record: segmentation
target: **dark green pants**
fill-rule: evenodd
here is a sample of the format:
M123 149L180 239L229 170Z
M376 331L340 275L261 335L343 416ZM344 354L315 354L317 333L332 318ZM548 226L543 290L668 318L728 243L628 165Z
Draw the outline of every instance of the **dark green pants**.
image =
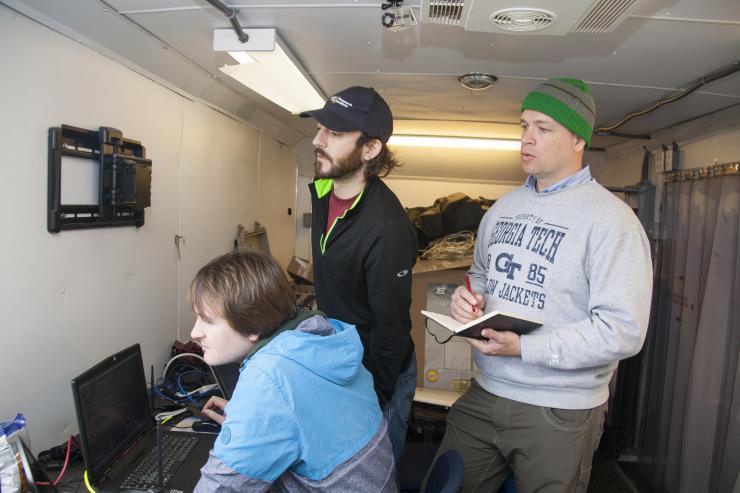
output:
M493 395L473 381L471 388L453 405L448 414L446 432L437 455L452 447L462 454L465 469L462 493L495 493L503 483L510 468L514 471L517 493L555 493L586 492L590 477L592 460L601 436L607 404L589 410L567 410L541 407L522 403Z

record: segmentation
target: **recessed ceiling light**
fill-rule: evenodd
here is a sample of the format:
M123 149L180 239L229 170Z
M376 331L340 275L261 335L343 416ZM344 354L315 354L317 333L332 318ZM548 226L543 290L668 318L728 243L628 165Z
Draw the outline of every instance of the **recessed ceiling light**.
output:
M484 90L490 88L497 80L496 76L484 73L474 72L461 75L458 77L458 81L462 84L463 87L476 91Z

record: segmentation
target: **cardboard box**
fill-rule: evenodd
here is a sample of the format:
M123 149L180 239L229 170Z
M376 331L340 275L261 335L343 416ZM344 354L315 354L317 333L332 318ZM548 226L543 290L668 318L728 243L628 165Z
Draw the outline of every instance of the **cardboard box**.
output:
M270 252L266 228L262 227L259 222L255 222L254 229L251 231L247 231L243 225L239 224L237 230L237 236L235 242L235 246L237 250L248 249L258 250L269 254Z
M411 309L412 333L417 355L417 386L447 390L463 391L476 371L472 362L472 347L464 341L453 339L445 345L439 344L427 333L425 324L426 318L419 312L423 309L445 313L449 312L449 299L456 286L464 284L464 277L470 265L470 258L454 262L445 261L441 263L420 260L414 268L412 275L412 304ZM435 328L430 321L430 330L437 335L438 339L443 340L449 336L449 331L440 327Z
M307 282L313 284L313 277L312 264L307 260L294 256L289 263L287 270L291 277L298 281Z

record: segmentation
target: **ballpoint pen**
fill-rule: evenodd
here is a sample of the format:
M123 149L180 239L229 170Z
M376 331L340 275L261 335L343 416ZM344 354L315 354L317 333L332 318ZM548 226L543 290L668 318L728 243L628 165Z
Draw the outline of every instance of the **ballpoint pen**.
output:
M474 294L473 292L468 274L466 274L465 277L465 282L466 288L469 293ZM478 310L476 306L474 304L472 307L474 315L475 314L476 314Z

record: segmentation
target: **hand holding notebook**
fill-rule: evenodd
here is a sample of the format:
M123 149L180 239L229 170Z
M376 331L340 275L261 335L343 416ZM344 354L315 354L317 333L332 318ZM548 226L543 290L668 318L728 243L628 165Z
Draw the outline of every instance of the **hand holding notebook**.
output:
M436 322L451 331L456 335L476 339L486 339L480 334L484 328L488 328L501 331L512 331L519 335L528 333L542 325L540 322L528 319L520 316L498 311L489 312L467 323L462 323L447 315L423 310L420 312L428 318Z

